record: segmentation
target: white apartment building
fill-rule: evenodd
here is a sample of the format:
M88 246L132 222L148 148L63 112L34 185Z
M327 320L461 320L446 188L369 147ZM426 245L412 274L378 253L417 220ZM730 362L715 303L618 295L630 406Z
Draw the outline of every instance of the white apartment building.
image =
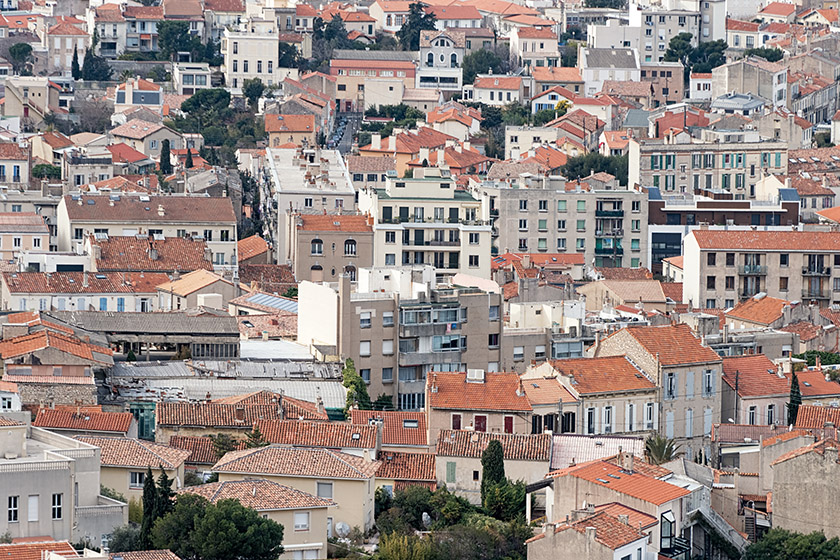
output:
M276 73L278 66L278 39L276 34L261 34L225 29L221 43L221 53L224 59L222 68L225 78L225 84L233 94L241 94L244 81L250 79L259 78L265 85L273 85L281 81L283 77Z
M455 30L433 31L423 30L420 37L420 62L416 75L416 88L432 88L449 91L461 91L462 85L462 71L461 67L465 54L465 37L464 32Z
M361 212L368 212L374 217L374 266L387 266L417 264L430 264L435 267L438 277L452 276L458 272L490 279L490 262L491 228L489 222L481 219L481 203L465 191L456 190L456 183L446 168L417 168L412 178L398 178L393 174L386 177L385 189L366 187L359 191L359 208Z

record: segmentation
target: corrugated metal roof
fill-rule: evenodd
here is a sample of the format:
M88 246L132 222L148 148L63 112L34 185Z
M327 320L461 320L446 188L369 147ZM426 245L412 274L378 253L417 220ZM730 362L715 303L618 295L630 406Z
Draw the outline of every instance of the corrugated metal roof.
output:
M297 313L298 311L298 301L262 293L257 293L246 299L247 302L254 303L286 311Z
M620 450L640 457L644 456L644 440L640 437L606 436L597 436L566 434L554 436L552 444L550 469L554 470L566 468L573 464L580 464L590 461L606 458L618 454Z
M112 333L131 333L164 334L168 335L179 334L197 335L206 334L220 334L239 337L239 329L236 317L225 315L193 315L179 312L157 313L126 312L76 311L51 311L45 315L52 316L70 325L92 331Z

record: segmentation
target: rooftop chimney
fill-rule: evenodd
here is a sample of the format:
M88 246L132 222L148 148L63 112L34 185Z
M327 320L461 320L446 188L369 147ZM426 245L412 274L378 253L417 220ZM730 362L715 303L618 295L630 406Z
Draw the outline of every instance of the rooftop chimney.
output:
M381 150L381 135L378 133L376 133L371 135L371 148L374 150Z
M235 410L235 420L238 422L244 422L245 418L245 408L242 406L238 406Z
M587 539L591 542L595 541L596 539L596 527L588 526L585 529Z

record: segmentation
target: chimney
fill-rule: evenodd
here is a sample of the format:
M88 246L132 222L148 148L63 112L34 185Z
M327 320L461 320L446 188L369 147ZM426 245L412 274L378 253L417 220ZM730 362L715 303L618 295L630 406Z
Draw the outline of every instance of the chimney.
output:
M235 410L235 420L238 422L244 422L245 420L245 408L242 406L237 406Z
M468 151L471 150L471 145L470 141L464 141L462 145L464 151Z
M519 380L519 384L516 392L516 396L520 397L524 396L524 387L521 377Z
M159 258L159 253L157 249L153 247L151 247L149 251L149 259L153 261L157 261Z
M371 135L371 148L374 150L381 150L381 135L378 133L376 133Z
M87 271L83 271L82 287L87 288L88 286L88 275Z
M618 455L619 465L622 470L629 472L633 472L634 462L634 458L632 454L628 452L620 451Z
M421 162L421 165L424 160L425 160L428 165L429 155L429 148L427 147L420 147L419 152L419 158Z
M623 523L621 524L629 525L629 516L626 514L619 514L618 517L619 522Z
M392 133L389 137L388 148L389 151L395 151L396 149L396 131L392 131Z
M596 528L591 526L586 526L585 531L586 537L588 541L593 542L596 540Z
M319 394L316 399L316 407L318 414L322 415L325 414L325 408L323 400Z

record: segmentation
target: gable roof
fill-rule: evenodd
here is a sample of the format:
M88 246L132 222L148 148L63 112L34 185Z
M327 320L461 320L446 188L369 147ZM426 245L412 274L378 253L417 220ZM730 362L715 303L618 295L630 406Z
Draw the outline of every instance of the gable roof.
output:
M200 290L219 282L233 286L232 282L217 274L208 270L203 269L199 269L188 273L175 280L170 281L168 280L158 285L157 290L163 292L185 297Z
M377 411L352 409L350 418L351 424L362 425L376 425L381 422L382 428L382 443L386 445L398 445L423 446L427 445L427 424L425 411Z
M712 362L718 362L722 359L711 348L704 346L694 334L689 325L681 323L676 325L660 326L643 326L626 328L619 332L625 332L633 338L652 356L659 355L660 362L664 365L673 365Z
M206 241L177 237L171 237L160 240L150 239L144 236L110 236L106 239L93 239L91 245L99 248L99 254L96 258L97 270L104 273L111 272L134 271L190 271L200 269L212 270L212 264L206 257Z
M0 215L0 232L5 233L30 233L41 234L48 233L49 229L45 222L44 217L33 212L2 212Z
M105 147L112 155L112 161L115 163L137 163L137 162L149 159L146 155L138 151L127 144L120 142Z
M268 480L237 480L211 483L185 487L177 493L182 494L194 494L206 498L209 502L214 504L223 499L232 499L236 500L245 507L260 511L293 510L332 507L338 505L331 500L320 498L306 492Z
M532 410L524 391L520 392L520 380L518 374L501 372L495 373L485 372L483 382L467 381L467 373L447 373L437 372L430 375L429 382L428 399L429 407L435 409L472 410L528 411Z
M823 429L826 423L832 422L835 427L840 426L840 408L802 404L798 409L795 428L804 429Z
M480 458L482 454L491 441L499 441L503 449L505 460L520 460L549 462L551 455L551 434L535 434L531 435L490 432L479 432L472 430L440 430L436 450L437 455L442 456Z
M662 505L690 494L688 490L675 485L635 471L631 473L623 470L618 465L605 461L594 461L580 465L549 473L549 477L559 478L565 476L575 477L628 496L656 505Z
M531 67L532 76L535 82L553 82L576 83L583 83L583 78L581 77L580 70L576 67L564 67L553 66L549 67Z
M113 350L90 343L81 341L73 336L49 330L43 330L0 341L0 354L4 360L25 355L48 348L54 349L88 361L112 365Z
M154 469L162 466L166 469L176 469L189 457L189 452L150 442L131 438L95 436L78 436L74 439L99 447L101 451L101 465L108 467L150 467Z
M489 76L477 76L474 82L474 88L478 89L511 90L519 90L522 85L522 77L518 76L491 75Z
M652 382L624 356L610 356L612 357L579 358L560 360L551 360L550 364L559 375L570 377L573 389L582 395L591 395L629 391L652 391L656 389L656 385Z
M165 550L150 550L113 553L109 553L109 560L181 560L179 557L169 550L163 549Z
M286 132L295 133L316 132L315 115L311 114L298 115L292 114L267 114L265 117L265 131L268 133L279 133Z
M257 420L253 425L262 433L265 440L269 443L311 448L320 447L336 449L343 448L366 449L375 449L377 445L377 427L372 425L356 425L343 422L316 422L293 420Z
M94 431L124 433L128 433L133 419L133 414L129 412L122 413L112 412L80 412L42 408L38 410L32 425L38 427L50 429L60 429L80 431Z
M436 456L432 453L414 453L383 451L379 453L380 465L376 473L377 479L389 479L409 481L436 482Z
M374 477L379 465L378 461L371 461L348 454L328 449L314 448L281 447L272 446L229 452L215 464L212 470L219 472L330 478L365 480Z
M54 541L48 537L38 539L44 542L30 542L6 544L0 544L0 557L4 560L43 560L47 552L55 552L63 556L74 557L78 555L74 547L67 540L59 541Z
M145 274L108 272L91 273L70 271L49 273L37 272L6 272L2 273L3 282L11 294L128 294L135 293L154 294L156 285L168 281L168 275L161 273L149 273Z
M268 252L269 248L267 243L258 233L247 238L241 239L237 242L237 255L239 261L246 260L265 253Z
M840 443L834 439L824 439L802 447L790 451L776 458L771 464L773 467L777 465L804 455L811 453L816 453L820 455L825 455L826 450L830 449L834 451L834 457L837 457L837 453L840 448Z
M99 223L107 222L126 223L134 224L139 222L204 224L216 222L234 224L236 220L231 200L227 197L189 196L172 196L152 195L148 196L122 195L117 199L107 195L65 195L64 200L69 220Z
M783 16L790 16L796 12L797 6L793 4L784 2L771 2L759 11L759 14L763 14Z
M744 320L765 325L769 325L783 317L783 309L791 302L765 295L761 297L755 296L740 302L733 308L726 312L726 317Z
M742 397L760 397L774 395L789 395L790 381L788 377L778 375L776 365L763 354L723 357L723 381L735 390L737 380L738 394Z
M574 531L586 537L587 530L591 528L595 529L594 540L609 549L614 550L649 537L632 526L629 521L626 525L608 511L602 510L574 522L567 522L559 523L554 529L555 534L568 530ZM526 543L533 542L545 537L545 534L540 534L527 540Z
M282 419L282 409L276 404L249 404L243 405L231 404L209 403L156 402L156 421L159 426L233 428L251 428L256 421L263 419Z
M134 139L143 139L163 129L168 128L161 124L157 123L152 123L138 119L133 119L111 130L112 136Z
M170 437L168 444L171 447L191 452L186 462L193 464L213 465L217 462L219 458L216 453L213 440L210 436L178 436L174 435ZM237 444L236 449L245 449L245 443L241 441Z

